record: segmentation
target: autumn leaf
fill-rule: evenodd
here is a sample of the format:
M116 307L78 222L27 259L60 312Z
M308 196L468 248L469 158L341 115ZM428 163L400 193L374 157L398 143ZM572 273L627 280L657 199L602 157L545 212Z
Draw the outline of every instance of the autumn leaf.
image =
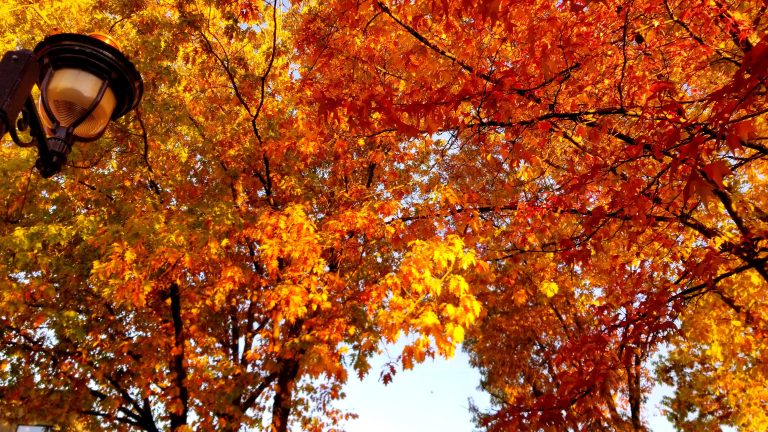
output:
M709 179L711 179L720 189L724 189L723 177L731 174L731 169L725 160L720 160L706 165L703 168L703 169Z
M544 281L540 286L539 290L545 295L549 298L553 297L558 293L559 287L557 283L550 281Z

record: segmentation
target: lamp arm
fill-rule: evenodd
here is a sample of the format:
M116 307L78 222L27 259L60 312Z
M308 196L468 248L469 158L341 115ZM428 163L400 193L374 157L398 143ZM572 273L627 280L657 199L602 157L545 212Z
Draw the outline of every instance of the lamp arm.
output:
M16 125L10 125L8 132L11 136L14 143L20 147L31 147L38 146L40 149L40 143L46 142L46 136L36 110L34 102L30 95L27 99L21 111L21 118L17 121ZM25 131L28 130L31 137L30 141L24 143L18 136L17 131Z
M19 143L15 137L16 121L23 109L39 76L39 66L37 57L31 52L27 50L18 50L5 53L0 61L0 137L4 136L6 132L11 132L14 142Z
M0 138L8 132L15 144L21 147L37 147L39 156L35 164L43 177L47 178L57 173L66 162L66 156L69 151L69 146L65 140L54 137L47 139L31 95L32 90L39 76L40 67L38 58L34 53L26 50L20 50L5 53L0 61ZM29 131L32 138L29 142L23 142L19 137L17 131ZM103 95L104 89L99 93Z

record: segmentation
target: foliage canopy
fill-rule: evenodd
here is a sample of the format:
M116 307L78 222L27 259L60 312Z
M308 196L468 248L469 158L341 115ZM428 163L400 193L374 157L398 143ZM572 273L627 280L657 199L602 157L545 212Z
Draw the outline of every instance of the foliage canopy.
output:
M39 180L30 169L34 156L3 141L0 239L0 417L13 422L42 410L72 427L145 430L334 429L348 415L332 407L350 370L369 374L368 357L404 333L417 335L397 359L404 369L435 355L450 356L462 342L483 374L483 388L493 396L493 411L476 413L478 425L489 430L643 430L642 405L655 378L677 389L665 402L669 417L680 430L715 430L723 424L754 431L768 428L766 351L768 286L768 99L768 5L761 1L521 0L408 2L387 0L305 2L80 0L34 4L11 0L0 5L0 49L34 46L49 31L113 33L142 73L147 91L139 109L120 121L97 143L76 146L66 171L54 180ZM648 367L660 347L665 347L654 371Z

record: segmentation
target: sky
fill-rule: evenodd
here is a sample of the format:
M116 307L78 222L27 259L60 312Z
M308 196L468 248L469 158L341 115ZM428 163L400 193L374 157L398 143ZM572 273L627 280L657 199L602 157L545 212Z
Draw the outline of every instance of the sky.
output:
M338 407L356 412L360 417L345 424L346 432L429 432L433 431L448 432L469 432L475 430L468 408L470 397L480 407L490 407L489 397L478 390L480 376L478 371L470 367L467 354L457 348L455 357L450 360L441 359L429 360L409 371L398 371L391 383L386 386L379 380L379 373L383 365L390 359L395 359L400 351L397 346L389 346L385 353L373 358L371 372L361 381L352 373L344 390L347 397ZM670 392L670 388L656 386L645 407L645 414L650 430L654 432L671 432L675 429L659 412L661 398Z
M392 382L385 386L379 379L379 372L390 356L394 359L400 351L396 348L389 347L389 355L383 354L374 358L371 362L371 372L361 381L355 376L351 376L344 390L347 397L339 406L357 413L359 418L348 422L345 426L346 432L423 432L430 431L453 432L468 432L474 430L469 411L469 397L480 407L489 407L489 397L477 390L480 378L480 374L469 366L467 354L458 350L452 360L439 359L429 360L409 371L398 370Z

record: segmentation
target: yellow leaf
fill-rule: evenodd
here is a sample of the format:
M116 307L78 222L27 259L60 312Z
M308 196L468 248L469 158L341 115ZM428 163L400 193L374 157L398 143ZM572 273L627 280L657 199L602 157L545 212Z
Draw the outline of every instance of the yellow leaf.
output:
M553 297L558 292L559 288L559 287L556 282L548 281L547 282L543 282L540 287L540 291L544 294L549 298Z
M457 326L453 328L452 335L451 334L454 343L458 344L463 342L465 334L465 329L461 326Z

